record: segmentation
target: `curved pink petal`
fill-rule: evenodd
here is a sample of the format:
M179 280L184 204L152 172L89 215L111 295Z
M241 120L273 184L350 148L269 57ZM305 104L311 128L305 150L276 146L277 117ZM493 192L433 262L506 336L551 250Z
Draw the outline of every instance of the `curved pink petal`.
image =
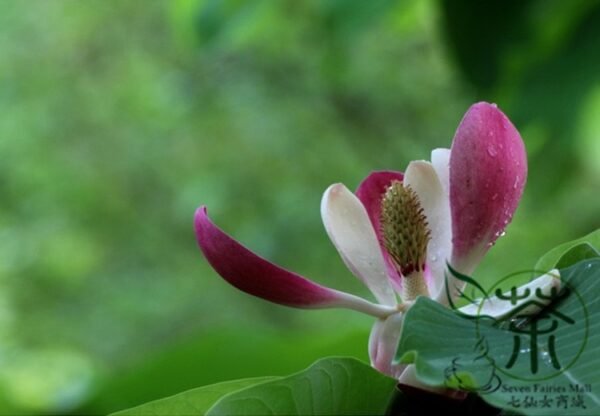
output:
M460 271L467 274L471 273L484 254L502 233L512 217L521 197L527 176L527 165L526 154L523 142L517 130L505 115L493 104L481 102L474 105L467 111L456 132L452 146L450 158L450 199L452 218L453 265Z
M319 285L295 273L286 270L266 260L252 252L218 228L208 217L205 207L200 207L195 213L195 226L197 241L208 262L228 283L245 292L272 302L288 306L303 308L316 308L343 307L356 310L379 317L388 316L395 309L374 304L356 296Z
M381 210L381 200L387 189L393 181L403 181L403 173L395 171L375 171L368 175L359 185L355 193L364 206L377 236L386 265L386 269L389 277L397 290L400 290L401 284L401 277L394 266L388 253L384 246L381 230L380 218Z

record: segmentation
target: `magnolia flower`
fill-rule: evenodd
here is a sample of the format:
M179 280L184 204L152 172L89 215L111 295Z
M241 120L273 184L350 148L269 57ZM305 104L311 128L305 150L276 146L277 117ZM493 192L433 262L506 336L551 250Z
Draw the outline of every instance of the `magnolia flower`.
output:
M321 214L327 233L349 270L369 288L376 302L320 285L304 277L275 265L250 251L212 223L205 207L200 207L195 214L195 225L198 243L208 262L228 282L244 292L280 304L300 308L324 308L339 307L352 309L377 317L369 341L369 353L372 365L380 371L412 384L418 384L409 370L393 361L399 341L404 314L418 296L428 296L444 304L458 295L464 282L449 276L449 294L445 291L446 264L463 274L471 274L486 252L503 232L515 212L526 182L527 170L526 153L520 135L508 119L495 105L481 102L474 105L467 111L457 130L450 149L434 149L430 161L412 161L404 172L384 171L371 173L352 194L343 184L333 184L325 191L321 204ZM477 311L498 316L508 311L490 300L480 306ZM532 285L547 291L556 286L557 279L546 276Z

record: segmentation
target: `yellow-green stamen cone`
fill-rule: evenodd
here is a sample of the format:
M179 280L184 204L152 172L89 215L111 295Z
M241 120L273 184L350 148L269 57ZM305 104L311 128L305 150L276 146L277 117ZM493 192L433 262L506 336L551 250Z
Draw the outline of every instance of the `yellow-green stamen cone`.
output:
M427 246L430 239L430 233L424 212L417 195L410 187L405 187L400 181L394 181L387 190L382 200L381 223L383 238L385 247L392 259L395 266L404 278L403 283L404 300L413 300L418 294L429 295L423 276L423 272L426 260Z

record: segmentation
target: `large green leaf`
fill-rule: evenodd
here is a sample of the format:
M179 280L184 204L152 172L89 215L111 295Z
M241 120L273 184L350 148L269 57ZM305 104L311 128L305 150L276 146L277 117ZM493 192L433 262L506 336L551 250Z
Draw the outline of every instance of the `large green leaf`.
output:
M318 361L305 370L285 378L264 383L224 396L210 409L207 415L312 415L319 414L368 415L384 414L394 394L395 380L384 375L358 360L351 358L326 358Z
M353 358L326 358L318 361L305 370L287 377L267 377L238 380L220 383L195 389L120 412L114 416L155 415L262 415L273 414L296 415L327 414L359 415L366 414L384 414L391 402L395 391L395 380L383 375L362 362Z
M156 353L138 357L126 366L119 367L118 375L108 378L87 404L75 410L77 414L108 414L120 409L129 409L140 404L167 397L202 386L207 386L225 380L238 380L262 375L285 376L307 367L320 358L333 355L350 356L360 359L368 359L364 341L368 334L368 328L341 328L335 333L328 333L323 329L305 330L295 334L257 323L243 327L227 326L202 331ZM359 323L369 324L369 319L359 316ZM149 380L160 380L160 382L149 382Z
M528 414L563 414L568 411L578 414L600 414L600 340L600 258L584 261L561 271L561 279L568 292L536 319L519 322L517 317L508 322L495 322L490 319L468 319L426 298L420 298L407 314L398 354L401 361L415 364L418 378L428 385L458 387L476 391L490 404ZM532 343L532 336L525 334L537 326L539 331L550 328L550 320L559 322L553 332L538 336ZM550 336L554 335L555 362L552 360ZM572 386L585 386L583 391L574 392ZM568 318L571 322L558 318L557 312ZM509 405L513 397L518 402L518 406ZM585 408L578 406L577 400L582 400ZM517 334L511 324L524 333ZM521 346L516 344L516 336Z
M546 271L555 267L564 268L583 260L593 258L600 257L600 229L581 238L559 245L542 256L536 265L536 270Z
M274 380L279 377L259 377L229 381L194 389L169 397L151 402L113 414L116 416L155 415L204 415L215 402L226 394L243 389L247 387Z

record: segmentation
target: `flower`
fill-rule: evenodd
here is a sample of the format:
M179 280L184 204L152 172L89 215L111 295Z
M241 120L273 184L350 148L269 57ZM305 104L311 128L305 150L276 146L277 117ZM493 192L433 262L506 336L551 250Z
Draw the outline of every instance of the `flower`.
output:
M206 207L200 207L195 214L195 226L198 243L208 262L227 282L247 293L279 304L301 308L319 308L342 307L356 310L377 317L369 341L369 354L373 366L384 373L397 377L411 384L418 384L409 371L393 362L400 336L404 314L418 296L428 296L444 304L458 294L464 283L450 276L448 286L452 291L449 297L445 290L445 272L447 263L460 273L471 274L484 255L502 233L510 221L522 195L527 175L527 163L524 145L518 131L496 105L483 102L472 105L458 127L450 149L434 149L430 161L411 161L405 172L385 171L373 172L362 182L354 194L341 184L331 185L324 193L321 204L321 214L327 233L349 270L369 288L377 302L322 286L306 278L282 268L253 253L217 227L208 217ZM556 286L555 279L545 277L541 284L545 288Z

